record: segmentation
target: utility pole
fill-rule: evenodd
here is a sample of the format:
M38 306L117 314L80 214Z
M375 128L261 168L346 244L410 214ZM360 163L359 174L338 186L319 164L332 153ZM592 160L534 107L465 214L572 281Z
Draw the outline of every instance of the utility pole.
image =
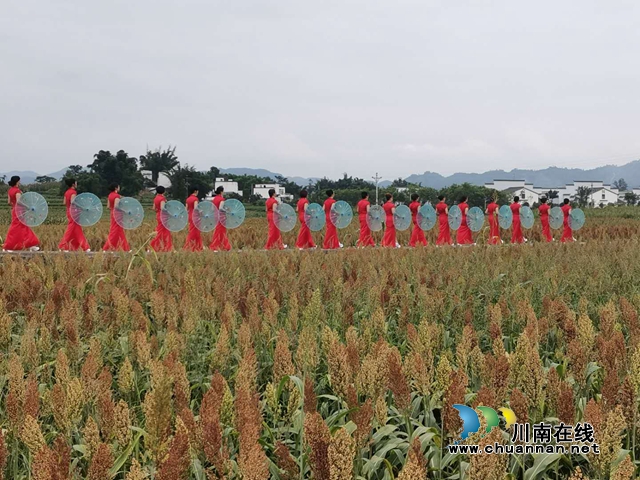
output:
M376 206L378 203L378 183L380 179L381 181L381 177L378 176L378 172L376 172L375 176L371 178L374 179L376 188Z

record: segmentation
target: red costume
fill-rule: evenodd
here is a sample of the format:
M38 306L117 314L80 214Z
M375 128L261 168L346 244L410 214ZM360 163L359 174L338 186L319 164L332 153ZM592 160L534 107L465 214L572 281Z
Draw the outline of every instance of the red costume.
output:
M64 195L66 207L66 213L68 221L68 226L63 237L58 247L62 250L69 251L82 250L87 251L90 247L83 233L82 227L79 225L72 219L71 212L72 197L76 197L77 193L75 188L71 187L66 191Z
M212 250L222 250L227 251L231 250L231 245L228 239L227 234L227 229L220 220L216 226L213 234L212 241L209 247ZM221 194L216 195L212 201L215 206L219 209L222 202L224 202L224 198ZM220 219L225 213L220 212Z
M436 212L438 216L439 222L439 232L436 245L451 245L452 241L450 235L450 230L448 220L447 206L445 202L439 202L436 206Z
M193 220L193 214L199 200L195 194L190 195L186 201L186 207L188 214L188 234L183 248L185 250L194 252L203 250L203 245L200 231L196 227Z
M103 249L105 251L113 251L118 250L129 251L130 248L126 238L124 228L117 223L115 217L115 200L121 198L120 194L114 191L109 194L107 204L111 212L110 217L110 229L108 237Z
M340 245L337 233L337 228L332 224L330 216L332 207L337 201L333 198L327 198L324 203L323 208L325 212L326 218L326 231L323 246L324 249L335 249L340 248Z
M457 232L457 243L460 245L465 245L474 244L473 240L472 233L470 229L467 224L467 217L466 212L468 211L469 207L466 202L463 202L458 205L462 213L460 226Z
M524 243L524 238L521 227L521 222L519 213L521 206L519 203L512 203L510 206L512 213L513 218L512 223L512 236L511 243Z
M561 238L561 242L564 243L569 242L573 242L574 240L572 231L569 225L569 215L572 209L571 204L566 204L561 207L564 215L563 228L563 233Z
M375 242L372 236L372 234L367 222L367 214L370 203L367 199L363 199L358 202L357 206L357 210L359 218L360 229L359 238L357 242L357 247L375 246Z
M277 227L274 220L274 213L273 208L279 203L275 197L270 197L266 202L266 207L268 226L268 237L265 249L269 250L276 249L283 249L284 247L280 230Z
M299 219L301 226L296 244L296 247L301 249L308 248L315 248L316 246L313 239L312 234L309 228L306 223L305 218L305 205L309 205L309 200L306 198L300 198L297 204L298 219Z
M162 204L167 202L165 196L161 194L157 194L154 200L153 208L156 213L157 226L156 231L156 236L150 243L151 248L157 252L169 252L173 249L171 232L163 225L161 217L162 209Z
M418 201L413 201L409 206L412 213L413 224L413 228L411 236L409 245L412 247L417 247L415 246L420 245L427 246L427 241L423 231L418 224L417 215L421 205Z
M14 186L8 190L8 195L9 203L12 209L11 218L12 218L3 247L3 249L10 250L23 250L39 245L39 240L32 230L27 226L20 222L17 216L16 207L17 199L17 195L22 193L18 187Z
M488 219L490 228L489 235L488 244L493 245L501 244L500 232L499 223L496 215L496 211L500 208L495 202L491 202L487 207Z
M549 220L549 211L551 207L547 204L541 204L539 207L539 211L542 228L542 233L543 237L547 242L551 242L553 239L550 227Z
M395 207L394 203L388 200L383 206L386 216L385 226L386 226L385 232L382 241L381 245L384 247L390 247L395 248L397 244L396 235L396 230L394 222L393 211Z

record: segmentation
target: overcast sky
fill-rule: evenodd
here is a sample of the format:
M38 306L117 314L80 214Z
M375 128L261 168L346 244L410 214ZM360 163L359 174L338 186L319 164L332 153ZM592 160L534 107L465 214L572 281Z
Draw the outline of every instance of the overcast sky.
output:
M612 0L465 1L237 0L218 1L206 0L3 0L0 15L0 171L29 169L46 174L72 164L88 164L97 150L125 150L137 157L149 147L176 145L180 161L205 169L211 166L265 168L292 176L339 176L344 172L368 178L377 171L387 179L431 170L443 173L552 166L591 167L609 163L622 164L640 157L640 2Z

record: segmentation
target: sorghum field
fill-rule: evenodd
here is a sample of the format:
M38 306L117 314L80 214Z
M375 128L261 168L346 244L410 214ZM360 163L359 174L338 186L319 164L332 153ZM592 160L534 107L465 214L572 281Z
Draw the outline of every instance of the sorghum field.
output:
M592 215L577 236L582 243L502 247L348 250L337 252L259 252L266 236L266 221L255 217L230 235L233 245L245 252L143 254L153 221L128 236L139 253L116 255L50 254L0 257L0 461L7 479L258 479L520 479L636 479L637 437L640 389L640 221L633 210L620 209L621 215ZM591 422L602 454L582 456L540 455L451 456L444 447L460 437L461 424L453 403L512 408L520 422ZM54 249L65 227L52 221L36 230L46 249ZM106 236L107 221L85 231L93 249L99 249ZM496 427L479 443L510 442L509 432ZM356 240L355 223L342 237L348 246ZM538 227L526 237L539 238ZM292 246L294 233L284 236ZM176 235L179 246L185 235Z

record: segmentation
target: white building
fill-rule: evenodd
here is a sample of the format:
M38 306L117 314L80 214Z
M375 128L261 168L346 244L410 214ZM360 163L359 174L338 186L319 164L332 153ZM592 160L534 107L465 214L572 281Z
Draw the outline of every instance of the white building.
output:
M542 192L534 187L532 183L528 183L524 180L512 180L498 179L484 185L486 188L493 189L503 192L507 192L511 197L519 195L521 203L528 203L531 205L538 203Z
M223 187L225 193L232 193L241 196L243 195L243 191L238 189L238 183L234 181L223 179L225 178L216 178L214 185L213 193L219 186Z
M271 189L275 189L277 194L279 198L285 201L289 201L293 200L293 194L287 194L284 187L276 183L272 184L258 184L254 185L252 194L268 200L269 196L268 192Z

